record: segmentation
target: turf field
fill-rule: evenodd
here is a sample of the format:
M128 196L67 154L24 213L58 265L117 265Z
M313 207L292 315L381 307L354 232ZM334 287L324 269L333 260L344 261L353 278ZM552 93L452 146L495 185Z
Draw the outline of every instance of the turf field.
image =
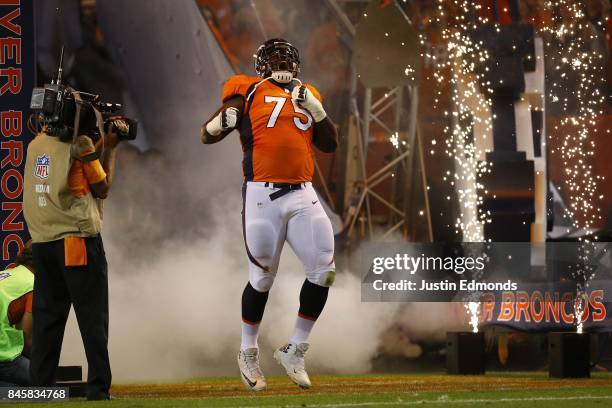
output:
M420 405L443 407L474 407L478 406L497 407L612 407L612 373L595 373L591 379L569 380L549 379L546 373L490 373L484 376L453 376L430 374L398 375L328 376L313 376L313 387L306 391L300 389L284 377L272 377L268 379L268 390L257 394L246 392L238 378L209 378L180 383L144 384L118 384L112 388L113 402L88 402L76 399L68 403L54 403L52 407L93 407L104 405L114 408L133 407L293 407L398 407ZM19 404L20 407L40 407L40 404Z

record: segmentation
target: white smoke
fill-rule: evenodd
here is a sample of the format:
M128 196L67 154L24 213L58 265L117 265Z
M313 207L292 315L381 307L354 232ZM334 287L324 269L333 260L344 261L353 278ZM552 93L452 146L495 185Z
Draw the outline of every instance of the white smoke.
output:
M249 277L240 221L240 192L235 191L229 205L226 198L212 205L212 224L199 239L188 241L177 238L147 252L147 259L127 253L112 238L113 220L107 221L105 246L109 262L110 318L109 348L114 380L144 380L177 379L211 375L232 375L236 373L235 357L240 343L240 301L242 291ZM313 331L307 365L313 372L355 373L370 369L370 361L377 351L381 332L390 324L396 305L360 302L360 279L350 274L339 271L336 284L332 287L327 305ZM304 278L301 264L287 245L282 257L277 278L271 291L260 333L260 346L263 368L267 374L282 373L271 358L273 350L289 340L298 309L300 289ZM66 331L61 364L87 365L75 319L71 317Z
M463 304L459 302L419 302L406 304L397 312L395 324L402 329L411 340L416 342L435 343L440 343L445 341L447 331L465 331L470 329L465 317L465 310Z

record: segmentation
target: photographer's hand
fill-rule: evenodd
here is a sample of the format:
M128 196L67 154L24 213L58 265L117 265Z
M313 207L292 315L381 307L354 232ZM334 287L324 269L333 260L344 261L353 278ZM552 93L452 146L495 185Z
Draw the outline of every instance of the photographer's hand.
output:
M116 156L116 149L120 141L120 139L113 126L109 126L108 130L105 134L103 140L104 148L101 159L102 167L106 174L106 179L98 183L90 185L97 198L105 199L106 198L114 180ZM127 128L127 124L122 120L119 119L112 122L113 124L122 131Z
M114 130L116 128L122 133L127 134L129 131L129 126L125 120L121 119L118 119L113 121L113 125L114 125L113 129L111 129L112 133L116 138L117 136L117 144L120 139L118 135Z
M105 136L105 145L111 149L115 149L118 145L121 140L116 130L117 128L121 132L127 133L129 129L128 125L124 120L120 119L114 119L108 128L108 131Z

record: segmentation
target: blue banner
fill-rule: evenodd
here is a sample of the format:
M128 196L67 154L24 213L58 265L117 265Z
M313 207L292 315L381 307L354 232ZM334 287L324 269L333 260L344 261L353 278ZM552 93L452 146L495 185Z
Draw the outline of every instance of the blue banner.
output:
M0 0L0 121L1 217L1 229L2 255L0 261L0 270L7 267L29 237L22 209L23 175L27 145L32 137L27 125L30 113L29 108L32 90L35 84L36 67L35 62L34 0Z
M610 297L612 286L612 281L592 281L587 291L578 296L573 288L560 289L561 284L555 288L550 285L532 285L524 290L513 292L493 292L483 293L480 297L480 306L479 320L482 325L502 325L516 330L527 331L552 331L575 330L577 324L576 309L582 310L581 319L585 331L593 332L597 331L608 332L612 331L612 304Z

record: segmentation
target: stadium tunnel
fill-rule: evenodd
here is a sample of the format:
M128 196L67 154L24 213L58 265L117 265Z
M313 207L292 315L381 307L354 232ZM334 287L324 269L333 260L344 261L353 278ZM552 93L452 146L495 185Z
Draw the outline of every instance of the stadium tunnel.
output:
M222 82L233 73L250 69L243 62L267 34L282 34L283 29L275 26L276 16L258 15L257 7L241 11L234 19L249 26L248 33L258 32L241 46L239 52L246 55L233 55L234 45L226 43L201 4L214 2L185 0L168 2L160 0L96 0L95 5L101 32L113 60L120 68L113 80L120 79L123 85L123 97L126 113L140 119L146 137L136 141L139 149L161 151L172 166L178 180L187 179L189 185L179 182L166 188L177 197L176 207L202 208L213 197L222 196L242 183L240 164L241 149L237 137L229 138L213 150L196 148L201 124L218 106ZM330 11L328 1L311 2L313 19L321 22L320 14L325 14L342 26L338 16ZM445 203L446 191L437 191L439 201L432 203L432 213L447 213L445 220L452 218L451 214L458 211ZM181 217L194 211L176 211L175 232L182 234L191 227L191 220ZM395 327L386 334L392 338L395 330L402 341L391 340L392 345L403 343L411 350L402 350L398 353L418 353L402 331ZM566 231L569 225L559 228L562 221L562 197L554 190L557 229ZM453 233L440 219L433 236L439 239L445 233ZM426 168L430 181L439 178L441 170L431 169L436 163L427 163ZM339 36L343 50L350 45L350 36L343 32ZM375 150L372 157L384 163L386 151ZM348 64L340 62L337 67L340 76L348 70ZM295 35L303 42L313 27L304 27L304 35ZM306 68L305 76L317 77L317 71ZM279 15L290 15L288 7L276 11ZM434 113L421 112L429 122ZM55 3L70 3L50 0L45 6L51 7ZM76 78L92 82L96 78ZM336 98L344 98L345 88ZM307 49L308 45L304 43L301 48ZM222 14L213 18L224 18Z

